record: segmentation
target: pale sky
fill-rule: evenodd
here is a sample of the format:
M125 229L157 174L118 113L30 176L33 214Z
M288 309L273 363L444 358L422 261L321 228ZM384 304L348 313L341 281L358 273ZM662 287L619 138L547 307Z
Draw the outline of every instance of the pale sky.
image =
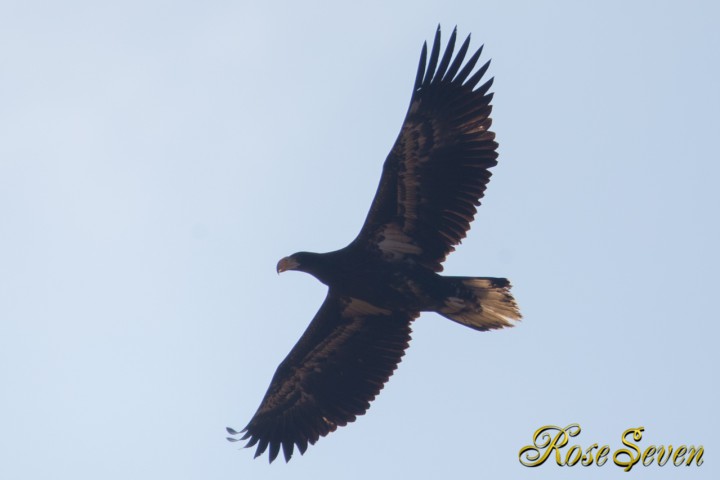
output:
M0 469L1 479L248 479L487 478L718 479L718 336L719 207L720 9L715 2L412 2L265 2L65 2L1 0L0 5ZM398 132L407 107L423 40L430 40L439 22L446 40L455 25L492 59L494 128L500 145L500 159L468 238L447 261L445 274L508 277L525 319L514 329L481 334L429 313L416 320L410 350L366 416L321 440L304 455L272 464L225 440L225 426L243 428L258 406L277 366L300 336L324 299L325 287L308 275L292 272L276 276L276 260L297 250L326 251L342 248L356 236L374 194L384 160ZM621 448L621 433L630 427L646 427L641 445L703 445L706 452L702 467L637 466L628 474L610 462L601 467L521 466L517 454L540 426L573 424L583 427L573 443Z

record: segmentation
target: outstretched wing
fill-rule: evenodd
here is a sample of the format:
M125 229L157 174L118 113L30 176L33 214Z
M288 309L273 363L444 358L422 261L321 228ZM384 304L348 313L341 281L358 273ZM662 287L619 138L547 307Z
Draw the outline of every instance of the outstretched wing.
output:
M308 446L337 428L355 420L356 416L364 414L372 401L395 370L409 344L411 331L410 324L419 313L392 312L353 298L336 296L330 291L317 314L295 346L277 369L265 396L253 418L241 433L229 428L228 432L233 435L245 434L239 439L228 437L231 441L248 440L246 447L257 446L255 457L260 456L269 446L269 461L273 462L282 447L286 462L291 458L295 445L303 454Z
M469 36L452 59L457 30L452 33L444 54L440 59L440 31L438 27L428 62L426 43L423 48L409 109L399 135L385 162L379 186L362 230L352 245L381 255L390 260L405 260L409 258L435 271L441 271L444 259L466 235L491 175L489 169L497 164L495 134L489 131L492 93L487 93L492 83L492 78L476 89L489 65L489 61L474 72L482 47L462 65L469 46Z

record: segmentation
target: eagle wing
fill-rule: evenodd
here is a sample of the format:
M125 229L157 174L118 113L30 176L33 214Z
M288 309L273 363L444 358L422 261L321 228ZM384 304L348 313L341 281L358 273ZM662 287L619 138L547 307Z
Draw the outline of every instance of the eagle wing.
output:
M255 457L260 456L269 446L269 461L273 462L282 447L286 462L291 458L295 445L303 454L308 445L365 413L372 401L395 370L409 344L411 331L410 323L418 316L418 312L392 312L357 299L335 295L331 289L318 312L298 342L277 369L258 410L243 431L238 432L228 427L228 432L233 435L245 434L240 438L227 438L232 441L248 440L246 447L257 445Z
M489 66L489 61L472 73L482 51L482 46L462 65L469 46L469 35L453 59L456 34L455 29L440 60L440 30L438 26L428 62L426 43L423 47L409 108L399 135L385 162L378 189L361 232L351 245L378 254L391 261L412 260L438 272L442 270L442 261L467 234L491 174L488 170L497 164L495 134L489 130L492 93L487 93L492 83L492 78L475 89Z

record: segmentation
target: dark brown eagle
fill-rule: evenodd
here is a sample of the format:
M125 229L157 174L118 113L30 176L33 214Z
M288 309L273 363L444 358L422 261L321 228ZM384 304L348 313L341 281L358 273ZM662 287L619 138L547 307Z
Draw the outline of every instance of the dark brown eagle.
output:
M469 36L452 58L457 34L454 30L440 59L440 30L438 26L429 59L424 43L408 112L399 135L384 164L378 189L360 234L345 248L324 254L300 252L279 260L276 271L297 270L309 273L328 286L327 297L304 334L277 369L266 394L253 418L241 433L229 428L230 435L244 435L231 441L248 440L246 447L257 445L256 458L268 449L271 463L282 449L287 462L296 446L302 454L320 438L364 414L398 365L411 338L411 323L423 312L433 312L479 331L508 327L521 318L506 278L440 276L444 259L465 238L491 175L489 169L497 164L495 135L491 130L491 79L476 88L489 66L489 61L474 72L482 47L463 64L469 45Z

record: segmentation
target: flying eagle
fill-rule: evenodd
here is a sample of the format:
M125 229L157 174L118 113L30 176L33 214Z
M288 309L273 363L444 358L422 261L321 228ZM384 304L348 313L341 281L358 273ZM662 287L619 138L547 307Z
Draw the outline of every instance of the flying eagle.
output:
M384 164L378 189L360 233L346 248L327 253L299 252L279 260L276 271L299 270L310 274L329 287L327 296L308 328L277 369L258 410L242 432L228 427L231 441L249 440L246 447L257 445L255 458L269 449L269 462L275 460L281 447L288 462L296 445L301 454L320 438L364 414L398 365L411 338L411 323L423 312L434 312L476 330L483 331L511 326L521 318L507 279L487 277L452 277L439 275L444 259L465 238L491 175L489 169L497 164L495 135L491 130L491 79L476 88L489 66L489 61L474 72L482 47L463 64L471 40L469 35L454 56L456 29L440 59L440 30L438 26L428 60L426 42L423 46L409 108L397 139Z

